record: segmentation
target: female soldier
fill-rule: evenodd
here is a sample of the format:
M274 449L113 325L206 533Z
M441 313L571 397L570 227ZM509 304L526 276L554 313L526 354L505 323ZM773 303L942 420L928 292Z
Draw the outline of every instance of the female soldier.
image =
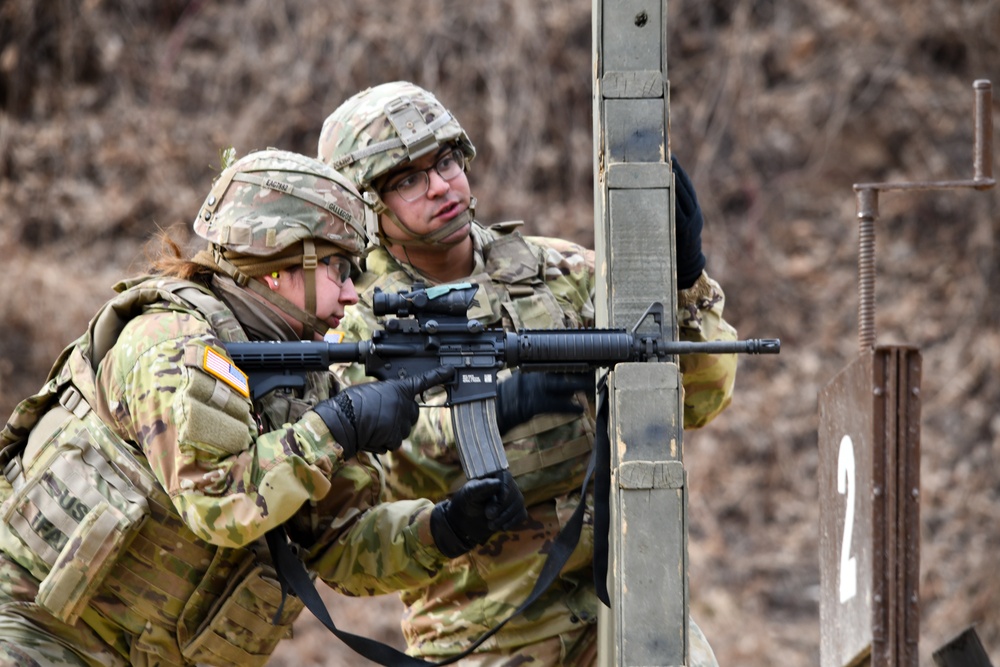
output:
M193 226L209 246L186 259L167 237L153 274L118 284L118 294L95 315L87 331L61 354L41 392L19 404L0 437L0 665L263 665L302 607L296 597L283 600L260 537L282 526L302 544L323 553L318 537L330 519L322 512L334 472L349 489L334 494L341 506L352 485L370 490L351 499L359 507L374 502L379 486L368 456L398 447L418 416L414 395L449 377L442 369L409 380L370 383L335 394L329 372L312 372L302 393L279 390L252 402L246 376L229 361L225 343L257 339L312 340L338 324L346 306L358 301L351 277L364 244L365 218L370 215L351 183L315 159L279 150L253 152L220 173Z

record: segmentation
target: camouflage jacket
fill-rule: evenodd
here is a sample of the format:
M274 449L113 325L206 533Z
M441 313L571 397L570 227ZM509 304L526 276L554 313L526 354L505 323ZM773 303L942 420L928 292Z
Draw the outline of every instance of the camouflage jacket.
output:
M529 520L521 530L495 535L487 544L449 562L435 547L429 529L430 508L464 482L446 409L422 410L419 423L400 449L384 457L388 502L341 521L338 537L340 548L332 548L313 564L328 584L348 594L363 595L399 591L407 608L403 629L411 654L439 657L456 654L505 617L527 597L544 562L547 548L580 502L579 490L593 444L593 413L578 417L543 415L510 431L504 439L507 456L528 505ZM470 279L480 285L479 311L469 314L489 324L502 322L505 327L574 328L594 326L594 252L558 239L523 236L504 227L484 228L474 223L475 268ZM514 619L478 650L529 645L596 620L597 601L592 584L593 529L589 511L582 538L556 583L523 614ZM704 425L729 404L736 370L735 355L685 355L680 359L685 391L684 424L688 429ZM341 325L349 339L367 339L378 325L370 307L375 287L388 291L408 289L416 279L432 283L413 268L399 263L383 248L375 248L367 258L367 272L358 283L360 303L348 311ZM679 294L681 338L688 340L735 340L736 331L722 319L724 296L718 285L704 274L693 287ZM366 381L358 366L340 369L346 382ZM444 400L440 388L435 400Z
M261 535L284 523L300 543L312 543L324 523L322 504L336 470L341 487L354 477L381 482L363 454L344 471L341 450L321 419L307 408L331 394L333 375L319 372L310 377L305 396L271 395L252 406L244 377L229 364L222 342L248 338L232 311L203 285L153 276L116 286L120 293L94 319L87 333L66 349L40 393L20 404L0 436L5 461L18 462L0 477L0 549L42 582L38 602L55 617L73 623L79 617L122 655L139 665L140 656L156 656L156 664L262 665L303 606L296 598L287 601L278 627L271 622L281 598ZM259 317L279 319L257 303Z

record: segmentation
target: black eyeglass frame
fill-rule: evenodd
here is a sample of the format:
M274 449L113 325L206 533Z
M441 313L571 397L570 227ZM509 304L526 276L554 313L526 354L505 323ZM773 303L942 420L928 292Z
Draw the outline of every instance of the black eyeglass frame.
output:
M390 185L384 188L383 195L394 192L407 203L416 201L425 195L429 189L430 181L429 171L434 170L444 181L450 181L465 171L465 155L461 148L456 146L446 153L442 154L430 167L409 173ZM450 160L454 161L454 166L441 164Z

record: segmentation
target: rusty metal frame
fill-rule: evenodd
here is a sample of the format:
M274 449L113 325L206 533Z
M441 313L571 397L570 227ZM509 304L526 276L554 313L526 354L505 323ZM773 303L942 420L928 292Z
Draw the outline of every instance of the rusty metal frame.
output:
M919 581L920 404L921 356L916 348L904 346L877 346L874 351L872 369L874 408L873 428L876 444L881 445L873 454L872 573L873 578L872 623L873 634L872 667L918 667Z
M919 624L919 522L920 402L921 358L918 349L907 346L878 346L860 355L820 392L820 574L829 585L842 575L837 558L844 534L850 539L851 556L857 560L857 595L846 602L837 599L835 584L821 588L821 667L868 665L872 667L916 667ZM853 512L853 533L847 533L843 508L836 489L840 472L836 465L838 444L844 436L850 437L857 469L853 481L858 493Z
M878 216L878 192L898 190L927 190L971 188L978 190L991 189L996 183L993 173L992 138L993 134L992 115L992 88L989 80L976 80L973 85L974 91L974 116L973 179L963 180L861 183L853 185L857 200L857 217L859 221L859 312L859 343L862 350L869 349L875 345L875 232L874 223Z
M869 664L873 667L917 667L919 635L920 443L920 402L921 358L918 348L905 346L877 346L875 328L875 229L879 192L970 188L983 191L994 187L992 144L992 89L989 80L974 81L974 121L973 178L964 180L863 183L854 184L859 224L858 276L859 306L858 338L861 356L844 370L820 394L820 467L821 493L826 490L830 501L821 504L821 574L825 574L820 606L835 623L860 624L865 613L871 613L871 640L868 646L851 645L849 652L837 644L844 632L859 631L859 627L821 627L821 667L841 667L832 661L847 661L849 665ZM828 511L839 503L828 489L831 445L841 432L845 433L854 432L868 449L861 459L866 465L870 462L871 505L863 504L870 544L861 550L865 566L869 565L871 600L855 600L848 605L835 600L829 580L837 568L830 565L830 540L840 527L837 515Z

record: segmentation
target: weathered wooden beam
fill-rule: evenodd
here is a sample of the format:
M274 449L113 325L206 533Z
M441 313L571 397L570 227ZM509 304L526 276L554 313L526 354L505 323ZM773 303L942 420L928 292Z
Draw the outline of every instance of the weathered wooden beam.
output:
M598 326L631 328L653 302L661 302L670 320L664 324L676 339L676 293L672 177L669 158L669 92L666 57L666 1L593 0L595 180L595 245L598 271L597 292ZM611 539L609 559L610 610L601 609L600 665L673 666L688 663L687 499L682 442L680 374L676 363L619 364L609 376L611 435Z

